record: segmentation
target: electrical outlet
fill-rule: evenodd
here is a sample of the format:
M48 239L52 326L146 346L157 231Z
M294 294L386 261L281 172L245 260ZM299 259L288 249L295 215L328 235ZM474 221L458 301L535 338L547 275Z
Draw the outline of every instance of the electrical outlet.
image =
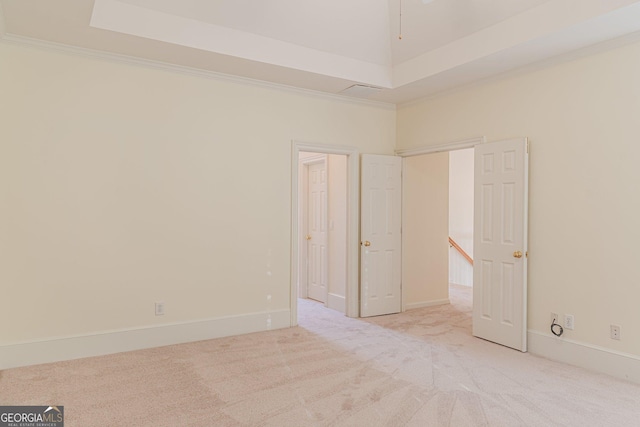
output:
M574 328L574 316L570 314L565 314L564 319L564 328L569 330L573 330Z
M611 339L618 340L620 340L621 329L620 326L611 324L613 325L610 325L610 335Z
M558 324L558 319L559 321L558 315L555 313L551 313L550 318L550 324L554 324L554 323Z
M155 305L155 314L156 316L160 316L165 314L165 311L164 302L156 302Z

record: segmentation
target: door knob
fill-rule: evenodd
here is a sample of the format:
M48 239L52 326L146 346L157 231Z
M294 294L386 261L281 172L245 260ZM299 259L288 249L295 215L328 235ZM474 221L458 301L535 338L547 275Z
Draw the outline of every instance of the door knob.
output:
M514 257L517 258L522 258L523 255L521 251L515 251L513 254Z
M305 238L307 239L305 240L311 240L312 238L313 237L309 234L307 234Z
M361 244L367 247L371 245L372 244L368 241L363 241L365 242L361 242Z

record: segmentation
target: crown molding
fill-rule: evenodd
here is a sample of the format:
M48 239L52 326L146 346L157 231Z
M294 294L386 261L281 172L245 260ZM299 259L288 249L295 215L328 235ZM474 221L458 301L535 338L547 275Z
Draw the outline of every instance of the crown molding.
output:
M0 41L5 43L19 45L95 59L125 64L175 73L237 84L264 88L318 98L395 111L397 106L391 103L355 98L307 89L227 74L152 60L75 46L7 33L0 32ZM3 18L0 4L0 31L2 30Z
M398 110L415 106L427 102L431 100L466 91L471 89L511 78L514 78L532 73L545 69L617 49L639 42L640 42L640 31L636 31L625 35L603 41L571 51L525 65L468 83L442 90L405 102L400 102L396 104Z

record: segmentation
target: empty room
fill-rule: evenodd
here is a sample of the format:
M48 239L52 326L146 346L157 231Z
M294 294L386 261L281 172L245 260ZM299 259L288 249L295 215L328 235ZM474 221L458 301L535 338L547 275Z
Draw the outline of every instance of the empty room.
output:
M640 418L640 284L636 267L640 255L640 167L640 0L331 0L320 2L293 0L0 0L0 425L143 426L634 426ZM473 168L464 239L468 239L468 286L450 285L449 187L458 175L450 176L449 157L468 148Z

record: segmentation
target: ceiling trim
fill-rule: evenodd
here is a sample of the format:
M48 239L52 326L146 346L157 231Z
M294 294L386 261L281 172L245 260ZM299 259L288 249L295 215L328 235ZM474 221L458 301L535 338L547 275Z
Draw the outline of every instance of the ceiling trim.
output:
M211 71L130 56L126 55L107 52L48 41L7 33L0 33L0 42L32 47L45 50L119 63L165 71L186 75L249 86L261 87L286 92L300 94L308 96L395 111L397 106L392 103L350 97L275 83L254 79ZM2 16L0 7L0 25Z
M444 89L409 101L396 103L398 109L406 108L418 105L429 100L453 94L477 87L509 78L516 77L557 65L567 62L578 60L582 58L616 49L635 43L640 42L640 30L632 33L604 41L545 59L537 61L509 70L450 88Z
M520 56L525 53L535 60L539 51L555 52L551 56L559 54L627 33L637 27L637 21L640 14L640 3L636 0L619 0L615 2L604 2L600 0L563 0L559 1L548 1L511 18L406 61L393 67L393 88L398 88L502 53L507 54L514 51Z

